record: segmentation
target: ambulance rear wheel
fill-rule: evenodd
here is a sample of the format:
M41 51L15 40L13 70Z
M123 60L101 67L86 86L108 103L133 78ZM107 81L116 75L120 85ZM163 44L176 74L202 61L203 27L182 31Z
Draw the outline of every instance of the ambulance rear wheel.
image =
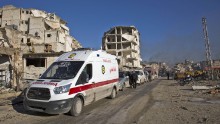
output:
M82 111L83 105L83 104L82 100L78 97L76 97L75 99L74 97L73 103L71 108L70 113L72 116L79 116Z
M110 96L111 99L114 99L116 96L116 89L114 87Z

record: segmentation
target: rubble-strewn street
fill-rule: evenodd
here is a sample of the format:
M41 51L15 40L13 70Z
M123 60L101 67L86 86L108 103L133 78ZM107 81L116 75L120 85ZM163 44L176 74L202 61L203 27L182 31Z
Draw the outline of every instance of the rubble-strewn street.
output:
M116 123L120 124L125 123L133 123L144 124L149 123L153 124L158 123L180 123L184 124L189 123L197 123L216 124L220 122L220 93L211 93L207 90L192 90L192 84L181 86L174 80L168 80L161 78L148 83L146 83L137 87L137 89L126 88L124 91L120 91L115 99L104 99L92 104L85 107L82 114L77 117L73 117L67 114L54 115L50 115L42 113L36 112L30 112L24 111L23 107L21 102L14 102L18 104L11 104L10 102L0 105L0 123L10 124L11 123L76 123L91 124ZM206 81L203 82L198 85L203 85L210 84ZM0 102L5 101L1 96ZM10 97L14 97L11 94Z

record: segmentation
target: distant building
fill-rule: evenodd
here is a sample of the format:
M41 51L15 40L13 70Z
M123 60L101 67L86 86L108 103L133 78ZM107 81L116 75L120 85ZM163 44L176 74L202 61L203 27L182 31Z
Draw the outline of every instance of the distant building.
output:
M145 73L146 71L150 74L152 79L158 78L160 69L161 69L161 63L157 62L145 62L144 65L144 69Z
M69 33L69 29L66 25L66 22L56 15L52 13L47 13L43 11L34 9L29 9L17 8L11 5L0 8L0 59L0 81L5 83L9 83L16 87L16 82L19 82L24 79L34 79L38 78L41 73L63 52L67 52L81 47L80 43L72 36L71 37Z
M104 33L104 35L102 39L102 48L108 52L109 53L117 56L118 61L119 65L119 69L121 70L138 69L142 68L141 62L142 60L140 54L140 35L137 29L133 26L118 26L112 28L108 31Z

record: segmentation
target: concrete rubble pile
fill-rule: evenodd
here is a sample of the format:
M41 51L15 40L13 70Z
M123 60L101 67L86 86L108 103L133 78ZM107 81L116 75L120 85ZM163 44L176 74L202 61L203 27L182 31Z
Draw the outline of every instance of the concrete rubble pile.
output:
M1 86L0 89L0 93L7 93L11 91L13 92L14 90L11 88L6 88L5 86Z
M212 94L214 95L220 93L220 82L218 81L199 81L197 82L193 83L195 84L190 84L192 85L192 89L195 91L200 92L204 94Z

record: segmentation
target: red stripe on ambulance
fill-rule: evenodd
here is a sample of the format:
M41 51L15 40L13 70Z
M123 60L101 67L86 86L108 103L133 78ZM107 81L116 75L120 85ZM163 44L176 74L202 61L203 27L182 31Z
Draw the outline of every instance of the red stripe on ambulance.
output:
M93 84L83 85L85 86L74 87L70 89L69 94L69 95L83 91L88 90L88 89L97 87L102 86L109 84L114 83L118 81L118 79L113 79L111 80L110 80L99 82Z

